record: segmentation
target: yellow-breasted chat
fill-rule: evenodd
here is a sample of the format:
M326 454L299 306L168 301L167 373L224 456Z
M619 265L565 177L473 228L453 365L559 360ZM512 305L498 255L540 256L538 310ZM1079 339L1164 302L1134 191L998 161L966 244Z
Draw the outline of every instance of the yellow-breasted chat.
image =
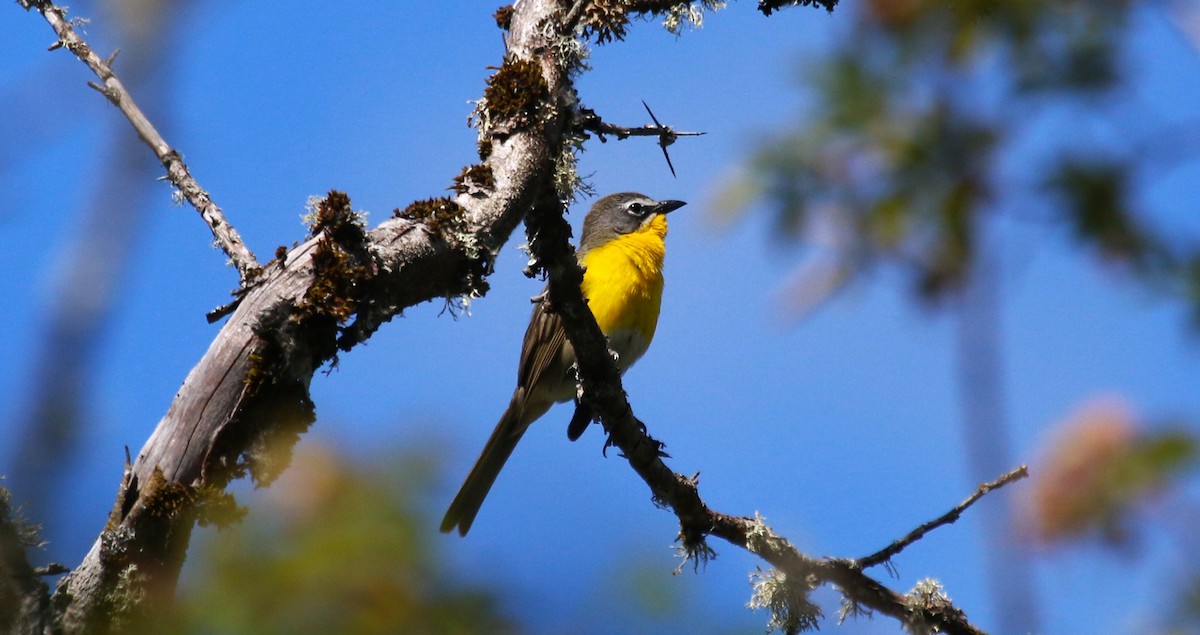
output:
M657 201L636 193L617 193L598 200L586 216L577 257L584 268L582 292L617 361L619 371L623 373L645 353L655 333L661 303L667 225L666 214L686 204L678 200ZM462 536L468 532L488 492L525 431L554 404L572 400L576 396L575 357L571 344L566 340L559 316L546 310L540 301L535 307L523 341L516 386L509 405L445 515L439 530L446 533L456 528ZM591 413L578 406L568 428L568 438L576 440L592 420Z

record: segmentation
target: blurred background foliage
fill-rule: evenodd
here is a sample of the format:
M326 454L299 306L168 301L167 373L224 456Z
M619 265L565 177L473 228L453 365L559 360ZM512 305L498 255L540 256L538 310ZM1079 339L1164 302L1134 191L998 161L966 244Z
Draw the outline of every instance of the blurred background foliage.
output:
M517 633L513 620L501 611L502 601L514 601L504 589L467 586L440 560L430 522L422 522L422 492L430 491L434 468L429 457L397 452L386 459L351 460L326 445L302 444L291 466L273 487L262 490L245 521L226 529L202 532L189 553L190 569L181 584L177 603L171 615L157 615L151 631L176 633L279 634L330 633Z
M244 521L222 529L199 530L189 553L189 564L170 613L159 612L167 605L155 605L149 621L134 630L185 634L426 633L517 633L529 630L511 610L534 601L527 590L498 584L493 580L467 581L441 549L446 543L431 519L445 501L433 497L440 463L432 453L399 448L383 449L374 457L348 457L329 445L309 440L299 446L290 467L272 487L238 495L250 510ZM746 623L733 622L726 627L689 616L689 587L661 565L661 553L646 554L633 547L613 562L612 572L596 585L595 598L584 610L588 615L610 615L614 630L690 630L694 632L740 632ZM580 632L598 632L603 626L583 623Z
M999 306L1003 303L1001 250L1011 239L1063 241L1097 264L1166 298L1184 301L1200 329L1200 235L1162 221L1146 195L1171 170L1197 158L1196 120L1174 121L1144 95L1131 54L1132 23L1149 15L1175 23L1178 35L1196 37L1185 25L1196 20L1196 9L1187 3L1104 0L1055 2L974 0L951 3L927 0L869 0L839 8L838 18L851 21L850 36L839 38L828 55L803 60L797 77L804 105L786 130L772 131L740 172L720 192L716 206L722 215L769 213L781 244L801 245L809 257L788 285L785 301L796 315L805 315L842 290L884 267L901 271L917 304L955 310L960 326L960 367L965 433L975 479L982 480L1019 461L1007 452ZM1196 482L1197 437L1187 421L1141 421L1118 395L1083 403L1076 414L1058 424L1032 471L1032 484L1010 512L987 520L1010 528L984 537L1001 554L993 560L993 585L1004 633L1037 630L1037 599L1018 589L1029 570L1018 565L1040 551L1096 540L1121 551L1136 545L1137 526L1150 522L1186 536L1188 511L1195 503L1186 486ZM1178 588L1180 613L1164 622L1182 628L1200 627L1196 581L1183 581ZM1190 540L1178 540L1181 561L1194 560ZM1195 210L1194 201L1174 200L1173 204Z
M1191 160L1200 146L1156 119L1154 109L1138 101L1127 67L1128 26L1140 5L1120 0L1051 3L977 1L949 3L918 0L871 0L840 12L839 18L853 20L851 37L841 38L827 57L804 60L798 76L808 102L796 123L759 149L744 176L725 188L720 207L731 214L759 197L769 201L781 237L828 246L836 261L817 279L804 279L804 286L837 287L884 261L907 270L920 300L935 301L962 288L993 217L1006 216L1042 225L1048 234L1067 238L1095 257L1123 266L1154 287L1191 300L1200 321L1200 245L1156 224L1139 206L1137 194L1176 161Z
M1197 456L1196 439L1184 429L1171 426L1148 432L1128 404L1116 397L1106 397L1087 403L1057 427L1056 434L1046 446L1037 464L1037 476L1026 500L1028 506L1024 517L1030 537L1045 543L1056 543L1095 537L1117 546L1127 545L1131 539L1131 511L1159 502L1173 475L1186 469L1194 469Z

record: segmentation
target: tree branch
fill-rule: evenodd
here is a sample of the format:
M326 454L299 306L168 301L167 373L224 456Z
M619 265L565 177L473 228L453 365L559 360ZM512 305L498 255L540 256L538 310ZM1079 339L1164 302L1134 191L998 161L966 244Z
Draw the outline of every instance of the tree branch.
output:
M811 580L837 586L849 601L895 618L906 624L927 625L941 632L972 635L980 633L958 609L924 605L910 597L898 594L864 573L855 561L846 559L813 559L801 553L784 538L777 535L759 518L735 517L711 510L698 495L697 481L673 472L662 460L662 444L648 435L643 424L633 414L605 338L585 302L581 293L582 273L569 242L570 228L563 216L564 210L559 201L544 197L525 218L532 257L531 269L545 271L549 280L546 300L561 317L566 335L575 351L583 402L596 413L609 436L608 443L617 447L650 489L654 500L674 511L680 522L679 538L687 558L702 563L711 553L704 540L711 534L758 555L784 574L790 585L789 592L805 597ZM819 611L814 605L805 604L798 608Z
M100 630L174 587L194 522L226 522L237 515L224 485L243 474L267 483L283 468L263 449L274 440L289 448L315 417L307 388L315 371L370 335L406 307L431 299L482 295L493 257L519 221L525 217L535 266L549 273L548 303L559 312L577 355L584 402L596 412L614 444L648 485L656 501L672 509L680 521L680 539L689 558L700 563L710 552L704 539L712 534L757 554L778 569L800 610L817 610L805 599L813 584L835 584L851 602L916 625L951 633L979 633L957 609L932 607L892 591L863 573L854 560L806 557L758 519L729 516L709 509L699 496L696 481L672 472L663 462L661 448L633 415L605 340L580 293L582 273L575 260L555 174L569 153L564 140L573 134L577 103L570 77L579 60L562 59L565 33L545 28L563 17L559 0L521 0L505 18L509 31L505 61L490 80L478 112L482 164L468 168L456 181L457 198L416 202L368 233L342 193L332 192L317 207L310 239L268 264L249 288L135 460L128 464L108 523L81 564L59 584L50 610L63 612L54 619L68 633ZM24 8L37 7L55 29L61 42L86 62L104 82L105 94L118 105L168 168L169 176L199 209L209 204L218 216L206 216L214 230L229 228L201 189L190 193L179 182L192 182L178 156L153 131L105 64L74 34L62 10L46 2L19 0ZM662 141L669 127L643 127ZM248 279L253 257L238 266Z
M636 127L627 127L609 123L602 120L600 116L590 109L580 107L578 115L578 125L582 130L595 133L600 138L601 142L607 142L603 135L612 135L622 140L632 136L654 136L659 137L660 145L671 145L679 136L702 136L706 132L692 132L676 131L671 127L661 125L651 113L654 123Z
M310 238L289 252L281 253L258 274L202 359L190 373L160 423L126 471L108 523L81 564L60 582L51 604L55 621L68 633L100 631L142 609L174 587L194 522L227 522L237 512L223 488L232 479L247 475L266 484L284 467L267 446L289 448L315 417L307 389L315 371L370 335L406 307L434 299L482 295L492 259L535 200L554 189L554 178L576 99L569 77L570 66L554 56L560 35L543 27L554 22L560 9L555 0L524 0L512 16L505 60L490 81L478 116L487 123L479 138L484 163L468 168L456 181L458 197L416 202L367 233L344 195L333 191L318 207ZM110 69L74 34L61 9L48 3L25 0L21 6L38 8L68 47L98 73L107 92L167 166L169 176L204 212L220 213L186 174L186 168L136 109ZM213 230L232 229L217 215ZM254 260L240 260L239 268L249 272Z
M857 565L862 568L870 568L886 562L913 543L919 540L931 531L941 526L956 522L964 511L985 495L1010 483L1019 480L1028 476L1028 467L1023 465L990 482L981 484L970 496L942 516L921 525L900 539L896 540L887 547L856 561Z
M243 286L252 281L261 271L259 264L234 227L228 223L220 209L192 176L176 150L169 145L138 106L110 67L116 56L116 51L106 60L99 57L74 30L73 22L66 18L67 10L46 0L18 0L19 5L26 9L36 9L48 22L59 38L50 50L65 47L89 67L103 84L87 83L102 94L125 115L139 136L151 149L167 171L166 177L198 212L209 227L217 243L228 256L238 272Z

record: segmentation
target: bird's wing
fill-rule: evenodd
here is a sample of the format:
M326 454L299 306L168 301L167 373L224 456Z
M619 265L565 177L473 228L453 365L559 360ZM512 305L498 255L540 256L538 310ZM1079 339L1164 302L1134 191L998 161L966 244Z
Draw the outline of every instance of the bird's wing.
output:
M556 385L562 380L558 377L542 377L549 371L560 375L566 372L567 366L564 354L565 336L560 317L546 310L546 301L543 300L536 305L522 345L521 358L517 386L527 393L542 381L549 381L551 385Z

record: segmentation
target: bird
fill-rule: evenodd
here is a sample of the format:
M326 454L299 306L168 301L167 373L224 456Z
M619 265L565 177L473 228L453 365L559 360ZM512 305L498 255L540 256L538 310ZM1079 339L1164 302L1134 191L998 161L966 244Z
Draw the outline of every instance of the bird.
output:
M677 200L656 201L642 194L625 192L608 195L596 201L585 218L577 258L584 271L581 289L589 307L615 356L618 369L622 374L645 354L655 333L661 305L667 224L666 215L686 204ZM537 302L523 340L515 390L507 407L445 515L439 529L444 534L456 529L463 537L469 531L482 504L506 462L529 426L556 404L576 398L575 353L566 339L560 316L548 310L546 301ZM592 412L578 403L567 430L569 440L577 440L593 420Z

